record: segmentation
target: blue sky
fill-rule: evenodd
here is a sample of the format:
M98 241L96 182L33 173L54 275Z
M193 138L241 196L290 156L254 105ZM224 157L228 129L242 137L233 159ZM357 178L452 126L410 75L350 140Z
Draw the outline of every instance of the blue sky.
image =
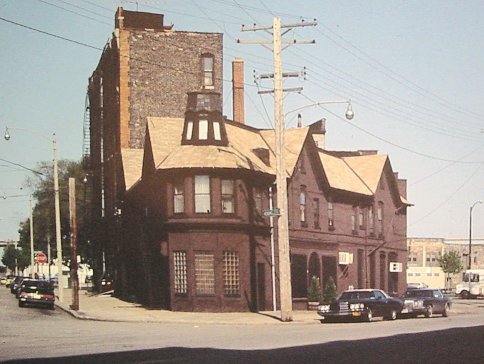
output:
M272 53L259 45L240 45L235 40L271 39L265 32L241 32L241 25L270 25L274 16L280 17L283 25L316 19L318 26L298 28L285 35L285 39L315 40L316 44L292 46L283 51L284 71L300 71L306 66L307 78L285 80L285 87L304 87L304 92L285 95L285 112L319 101L342 99L352 99L355 117L350 123L344 119L344 106L337 104L308 108L302 112L304 125L323 118L327 119L327 150L371 149L390 156L393 169L408 182L408 200L416 206L408 209L408 237L469 238L469 207L484 197L484 60L483 24L484 2L478 0L456 1L445 0L291 1L259 1L212 0L200 1L141 0L137 1L83 0L0 0L0 129L10 126L11 141L0 140L0 195L8 198L0 200L0 239L16 239L19 222L29 216L28 197L8 197L26 193L19 190L29 172L12 164L35 168L36 162L52 160L52 150L49 137L56 132L59 159L81 159L83 143L83 122L87 81L98 62L102 49L114 30L114 13L118 5L126 9L165 14L165 23L174 25L174 29L224 33L224 113L231 118L231 62L236 56L245 59L246 124L263 128L271 127L273 98L269 95L258 95L257 90L272 87L266 80L257 87L252 73L272 73ZM473 238L484 237L484 204L473 209ZM295 113L289 113L286 121L289 127L295 127ZM45 136L19 130L13 128L31 129Z

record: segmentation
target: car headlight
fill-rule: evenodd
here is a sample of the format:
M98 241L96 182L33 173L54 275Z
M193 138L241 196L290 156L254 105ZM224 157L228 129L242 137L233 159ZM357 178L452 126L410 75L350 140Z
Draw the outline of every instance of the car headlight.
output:
M350 310L354 311L358 311L364 309L364 307L365 307L363 303L353 303L355 304L350 304Z
M415 300L414 303L414 307L421 308L424 306L424 301L422 300Z
M323 312L329 312L330 310L330 305L319 305L318 307L318 311Z

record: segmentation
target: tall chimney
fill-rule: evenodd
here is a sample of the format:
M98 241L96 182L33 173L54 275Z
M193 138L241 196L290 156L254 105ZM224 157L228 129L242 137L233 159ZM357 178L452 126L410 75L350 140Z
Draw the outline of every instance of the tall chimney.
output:
M244 101L244 62L241 58L236 58L232 63L232 68L233 80L232 84L233 88L233 120L240 123L245 124Z

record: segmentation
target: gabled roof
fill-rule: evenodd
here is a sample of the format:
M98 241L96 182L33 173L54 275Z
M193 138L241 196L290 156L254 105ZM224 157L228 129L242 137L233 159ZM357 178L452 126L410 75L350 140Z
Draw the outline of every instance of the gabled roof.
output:
M284 155L286 167L286 174L289 178L294 172L295 168L303 147L304 143L309 131L309 127L304 127L302 128L298 128L286 129L284 133L285 155ZM260 133L264 139L270 147L273 153L275 152L275 134L274 130L261 130ZM275 154L274 156L274 162L270 164L275 166Z
M371 192L373 195L376 191L382 175L385 164L388 158L388 155L381 155L375 154L373 155L367 155L348 157L343 157L344 161L352 171L359 176L359 177Z
M124 173L125 185L126 190L130 189L141 177L143 158L143 150L139 149L121 148L121 155Z
M148 123L149 135L153 153L154 162L157 169L185 168L229 168L253 170L269 174L275 174L275 139L273 130L260 130L229 122L225 123L229 145L225 146L199 145L181 145L181 138L183 130L184 120L177 118L165 118L153 117L148 119ZM285 133L286 139L286 163L288 176L293 172L300 153L309 130L309 128L290 129ZM268 165L253 151L257 149L266 149L269 157Z
M357 193L363 195L372 196L373 192L362 177L353 169L350 166L347 162L344 157L336 157L320 149L318 150L323 169L328 181L330 188Z

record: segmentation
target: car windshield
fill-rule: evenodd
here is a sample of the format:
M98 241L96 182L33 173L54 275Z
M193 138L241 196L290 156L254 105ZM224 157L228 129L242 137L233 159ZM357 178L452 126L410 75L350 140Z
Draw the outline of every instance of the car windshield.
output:
M404 296L407 297L419 297L426 298L433 297L433 291L431 290L410 290L406 292Z

